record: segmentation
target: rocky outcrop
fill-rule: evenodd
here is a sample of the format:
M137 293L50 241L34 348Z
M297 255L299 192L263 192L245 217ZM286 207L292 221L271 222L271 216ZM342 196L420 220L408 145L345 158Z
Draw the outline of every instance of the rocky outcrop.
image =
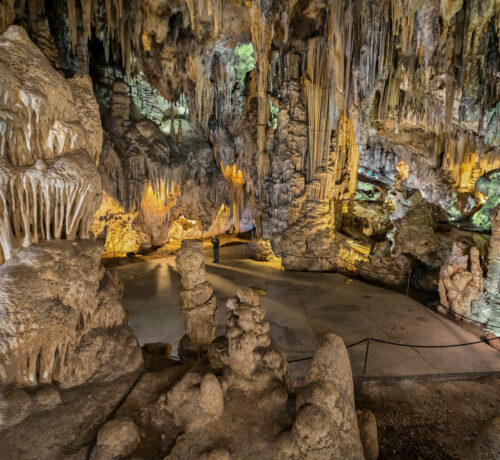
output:
M257 294L251 288L240 288L237 293L237 297L229 299L227 303L227 322L226 339L220 343L213 342L209 355L212 366L222 367L225 388L236 389L248 392L256 392L270 389L274 386L286 384L288 364L283 354L271 346L269 334L269 323L263 321L265 314Z
M142 356L134 335L126 323L126 314L119 300L120 295L113 279L100 265L102 245L89 240L76 242L66 241L40 243L21 250L18 254L0 266L1 277L0 290L0 354L1 358L0 377L2 382L22 386L32 386L42 383L56 382L62 387L73 387L88 381L110 381L123 374L135 371L142 366ZM20 286L32 286L21 290Z
M473 307L475 312L481 320L492 324L487 328L493 330L498 336L500 332L500 299L499 293L500 291L500 207L499 205L493 213L491 218L492 228L492 233L488 252L487 275L484 281L484 290L482 296Z
M139 430L131 418L124 417L118 417L104 424L98 432L96 446L92 451L91 460L105 460L111 458L122 458L127 456L139 445L141 438Z
M0 73L3 77L0 83L1 100L0 105L0 198L0 262L14 256L19 249L42 240L88 238L93 215L99 204L101 185L96 166L101 151L102 133L98 108L92 92L92 83L88 76L80 76L67 80L54 70L41 52L31 41L23 28L12 25L0 38Z
M296 402L296 414L291 431L283 433L277 441L277 459L358 459L363 458L363 448L360 438L357 418L354 406L354 393L349 358L344 344L340 338L332 334L328 334L315 352L304 382L304 387L298 392Z
M464 247L464 245L459 243L454 243L450 254L446 262L440 269L439 291L441 304L445 307L465 316L475 316L477 313L475 303L481 297L483 290L483 275L479 257L479 251L477 247Z
M182 289L179 310L184 322L186 334L181 340L180 347L183 353L206 351L209 345L215 337L215 329L218 318L218 310L212 286L206 279L205 266L203 260L203 240L183 240L179 251L176 257L176 266L181 278Z
M395 191L393 197L395 209L391 217L393 221L394 229L390 236L393 242L395 253L411 257L430 268L438 268L444 263L451 249L452 240L443 232L439 232L437 228L439 220L439 209L422 198L420 192L399 192Z

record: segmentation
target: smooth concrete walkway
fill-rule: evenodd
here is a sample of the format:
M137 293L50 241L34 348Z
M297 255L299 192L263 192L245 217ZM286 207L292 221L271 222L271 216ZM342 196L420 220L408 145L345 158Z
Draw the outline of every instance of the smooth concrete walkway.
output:
M223 334L225 327L225 302L242 286L255 287L267 292L261 300L271 326L271 336L276 346L284 351L290 360L312 355L322 336L330 332L340 335L347 345L368 337L403 343L429 345L445 345L477 341L478 339L457 325L404 295L332 273L283 272L275 265L249 260L246 245L221 247L221 263L213 264L210 250L205 250L205 259L209 281L214 287L220 312L220 319L216 334ZM183 332L183 324L177 310L177 304L180 299L180 280L175 268L175 256L115 267L125 285L124 306L130 313L130 325L137 335L141 344L159 341L171 343L175 351ZM484 343L458 348L432 349L404 348L371 342L366 376L385 376L500 371L500 354ZM362 375L365 345L360 345L349 349L354 375ZM303 375L309 364L305 361L290 365L295 376Z

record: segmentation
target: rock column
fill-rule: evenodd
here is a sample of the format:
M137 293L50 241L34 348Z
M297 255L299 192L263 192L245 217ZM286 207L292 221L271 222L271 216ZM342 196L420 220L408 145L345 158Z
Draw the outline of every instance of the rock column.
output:
M215 328L217 323L218 311L212 286L207 282L205 267L203 260L203 241L194 239L187 239L182 241L181 247L176 258L176 266L181 278L182 287L179 311L184 321L186 334L181 340L179 347L179 354L205 351L215 337Z

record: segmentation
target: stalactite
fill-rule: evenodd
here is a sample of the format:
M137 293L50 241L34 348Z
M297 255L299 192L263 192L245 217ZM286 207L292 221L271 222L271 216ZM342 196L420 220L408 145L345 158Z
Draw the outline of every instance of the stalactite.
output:
M4 259L10 258L19 247L26 247L41 240L88 238L93 215L99 203L100 182L96 169L89 166L90 159L87 154L79 152L49 160L49 166L41 159L32 167L12 167L3 160L0 166L2 174L0 181L0 244ZM71 171L70 177L64 176Z
M303 164L303 169L307 170L307 181L310 182L315 176L316 171L326 167L327 165L331 130L329 112L330 105L329 100L330 78L330 68L328 60L324 58L328 53L327 45L322 38L314 38L309 41L307 59L307 75L305 81L305 91L307 103L309 131L308 139L309 143L308 154L308 164L307 168Z
M71 40L72 48L76 47L77 41L77 24L76 9L75 0L67 0L68 18L70 24L71 34Z
M258 186L259 196L262 196L263 182L264 178L268 176L269 162L269 158L265 151L265 145L269 108L267 92L268 88L268 78L271 43L273 32L273 15L272 6L270 0L253 0L250 6L251 33L257 69L258 112L257 117L257 135L258 157L257 163L258 173Z

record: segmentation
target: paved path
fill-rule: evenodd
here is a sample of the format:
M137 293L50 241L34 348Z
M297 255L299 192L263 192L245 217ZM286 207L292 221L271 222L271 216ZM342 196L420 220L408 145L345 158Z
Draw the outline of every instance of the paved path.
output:
M333 332L341 336L347 345L369 336L402 343L433 345L451 344L477 341L476 337L410 298L404 295L332 273L283 272L278 267L248 259L245 245L221 247L221 264L212 264L210 250L205 251L208 279L213 285L221 313L217 334L224 333L225 303L241 286L256 287L266 291L267 295L261 299L271 326L271 336L276 345L284 351L290 360L311 355L324 333ZM158 341L172 343L174 350L183 333L183 325L177 310L180 288L180 283L173 255L165 258L122 266L115 268L125 284L124 304L130 315L130 324L137 335L141 344ZM367 376L379 376L500 371L500 354L486 344L444 349L421 349L397 347L371 342ZM365 345L349 349L354 375L362 375ZM295 376L303 375L308 365L307 361L290 365Z

